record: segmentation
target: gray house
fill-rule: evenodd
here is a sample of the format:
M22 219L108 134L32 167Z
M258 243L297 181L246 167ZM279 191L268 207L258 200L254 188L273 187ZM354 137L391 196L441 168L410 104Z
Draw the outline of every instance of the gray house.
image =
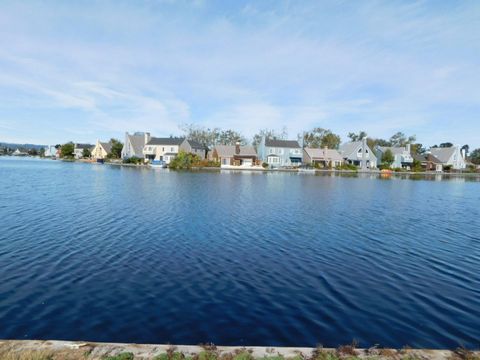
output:
M202 160L206 158L206 147L195 141L184 138L178 138L174 137L166 138L157 138L153 137L144 145L143 152L146 160L153 161L161 161L168 164L177 156L180 151L197 155Z
M431 148L428 152L440 160L443 166L450 166L456 170L461 170L467 168L466 162L464 158L464 155L461 150L459 146L454 146L447 148Z
M303 160L303 151L297 140L274 140L263 137L257 148L257 151L259 159L273 168L281 167L300 166Z
M346 143L340 146L339 151L342 155L343 158L346 163L359 167L364 170L368 169L377 168L377 159L372 150L368 147L366 137L361 141Z
M383 156L387 150L390 150L394 157L394 161L391 166L393 168L403 168L410 169L413 165L413 158L411 154L411 146L412 145L408 144L404 147L389 147L377 146L375 149L376 154L378 163L381 165Z

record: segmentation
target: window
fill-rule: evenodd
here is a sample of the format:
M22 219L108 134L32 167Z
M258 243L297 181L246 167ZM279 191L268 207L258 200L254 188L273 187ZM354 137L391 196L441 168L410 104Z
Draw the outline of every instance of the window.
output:
M278 154L283 155L283 149L278 149Z
M276 151L272 148L269 149L269 154L274 154L275 152Z
M174 147L171 147L171 152L174 152Z

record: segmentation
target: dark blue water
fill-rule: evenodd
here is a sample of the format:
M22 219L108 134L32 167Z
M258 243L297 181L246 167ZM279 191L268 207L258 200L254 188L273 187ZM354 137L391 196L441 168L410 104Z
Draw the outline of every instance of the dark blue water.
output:
M209 342L224 345L336 346L357 339L361 346L380 345L398 347L406 345L431 348L478 347L480 340L480 182L460 180L437 181L320 176L307 174L185 173L46 161L0 159L0 338L57 339L151 343L195 344Z

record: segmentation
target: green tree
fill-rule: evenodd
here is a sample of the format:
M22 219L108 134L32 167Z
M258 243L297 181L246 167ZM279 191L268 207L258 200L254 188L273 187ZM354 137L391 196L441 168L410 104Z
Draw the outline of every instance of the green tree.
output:
M220 135L221 130L218 128L214 128L212 129L203 127L193 124L184 124L179 127L184 133L186 138L197 142L209 149L213 148L218 143Z
M170 168L176 170L191 169L194 164L200 161L200 159L197 155L189 153L182 151L180 151L174 159L170 162L169 167Z
M43 158L44 156L45 158L45 150L46 152L45 148L41 148L39 151L39 156Z
M63 158L73 158L74 156L74 144L71 142L61 145L60 151L62 159Z
M217 144L226 145L234 145L238 142L242 145L246 145L246 141L244 137L238 132L234 130L228 129L230 130L223 130L218 134L217 143Z
M383 155L382 158L382 162L390 168L394 161L395 160L394 155L390 149L387 149Z
M111 148L111 152L109 155L110 158L117 159L121 158L122 148L123 150L123 145L119 140L111 138L113 139L110 140Z
M415 143L416 139L416 136L414 135L407 137L404 133L400 132L398 132L392 136L389 141L390 142L390 146L397 147L404 147L408 144L410 144Z
M90 158L91 156L91 150L88 148L84 148L82 153L82 157L85 158Z
M473 164L480 165L480 148L472 151L470 155L470 160Z
M353 142L360 141L364 138L368 136L366 132L365 131L361 131L357 134L351 132L347 135L349 139Z
M339 146L341 141L340 136L334 134L331 130L320 128L315 128L310 131L303 134L303 136L298 136L301 140L303 137L303 143L304 147L317 148L322 148L327 147L331 149L337 149Z
M411 152L412 154L416 154L420 155L424 154L427 150L421 143L413 143L415 144L411 144Z

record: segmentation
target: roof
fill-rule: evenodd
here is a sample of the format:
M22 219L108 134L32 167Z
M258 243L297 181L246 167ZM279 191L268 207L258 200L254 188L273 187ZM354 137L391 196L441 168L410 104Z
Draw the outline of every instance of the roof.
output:
M298 141L292 140L280 140L266 139L265 142L265 146L269 147L286 148L300 148Z
M347 155L347 156L357 151L358 147L362 146L362 141L358 141L354 142L351 142L342 144L339 148L339 151L345 155Z
M187 139L188 142L193 149L206 149L206 147L200 143L194 140Z
M448 162L454 153L457 149L456 147L452 147L448 148L431 148L430 150L431 154L443 163L444 163Z
M252 146L240 146L240 153L236 155L236 147L235 145L229 146L231 145L217 145L214 149L217 153L219 157L227 157L242 156L246 157L248 156L255 157L258 155L257 154L254 147Z
M443 163L440 160L433 155L431 154L414 154L412 155L414 159L414 160L422 162L428 161L434 163L439 164Z
M74 145L75 149L90 149L94 147L93 145L89 144L76 144Z
M405 147L392 147L378 146L377 149L378 149L383 153L384 153L388 150L390 150L391 151L393 155L402 155L407 151Z
M181 145L185 139L185 138L170 137L168 138L158 138L152 137L148 143L145 145L167 145L165 146L174 145Z
M110 143L108 143L100 142L100 144L104 149L107 153L110 153L112 148L112 144Z
M343 160L342 156L338 151L334 149L312 148L304 148L305 151L311 159L326 159L336 161L341 161Z
M143 134L135 134L133 135L127 135L128 139L130 142L133 148L135 154L142 154L144 145L145 145L145 135Z

